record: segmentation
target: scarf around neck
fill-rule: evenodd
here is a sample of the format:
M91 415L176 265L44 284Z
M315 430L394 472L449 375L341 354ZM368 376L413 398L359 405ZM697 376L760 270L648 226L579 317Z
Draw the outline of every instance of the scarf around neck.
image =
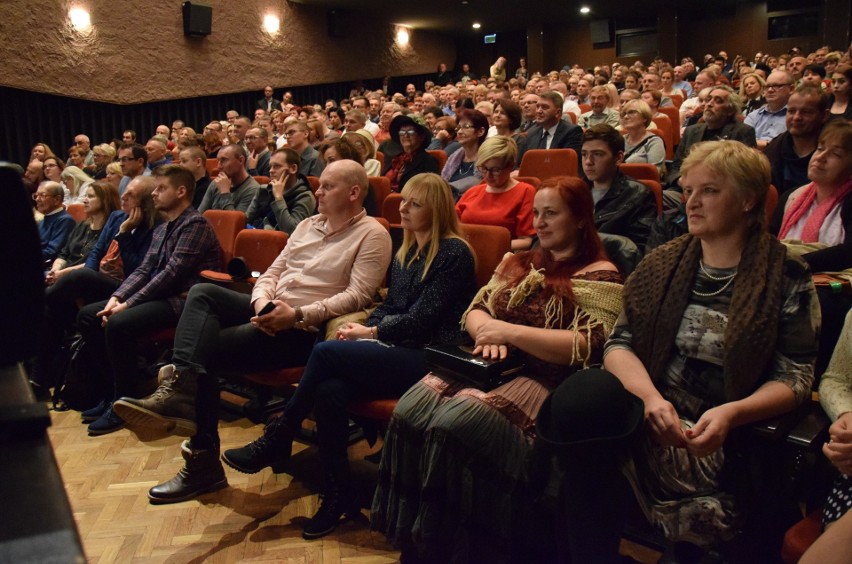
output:
M802 229L800 240L806 243L818 242L820 229L828 215L852 192L852 178L834 192L830 197L819 203L814 211L807 219ZM816 199L817 188L816 183L812 182L805 187L802 193L791 205L784 217L778 239L786 239L788 233L808 211Z
M760 231L750 237L742 253L733 290L724 341L725 351L723 366L725 394L728 401L741 399L751 394L761 380L775 350L782 297L783 268L786 252L784 246L767 233ZM625 312L631 329L633 349L648 371L655 385L662 381L671 357L684 311L689 302L702 252L700 240L688 234L676 239L652 252L642 261L626 283L624 291Z

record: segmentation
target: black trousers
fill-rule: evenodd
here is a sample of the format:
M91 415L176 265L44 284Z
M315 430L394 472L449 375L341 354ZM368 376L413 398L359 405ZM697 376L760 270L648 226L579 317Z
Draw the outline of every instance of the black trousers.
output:
M316 334L296 329L282 331L271 337L251 325L249 321L254 315L249 296L211 284L197 284L190 289L186 304L177 326L172 360L178 371L190 369L198 373L198 393L196 400L197 435L193 439L193 445L198 448L215 447L218 443L218 406L219 400L218 377L267 370L305 365L316 340Z

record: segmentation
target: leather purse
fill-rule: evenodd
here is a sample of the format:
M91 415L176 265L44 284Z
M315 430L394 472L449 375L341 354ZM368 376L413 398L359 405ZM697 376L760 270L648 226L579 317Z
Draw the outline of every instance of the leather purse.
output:
M511 354L504 360L483 359L480 355L473 356L471 346L449 344L445 345L426 346L425 351L425 360L428 369L436 374L460 380L476 388L487 392L514 378L524 368L519 354Z

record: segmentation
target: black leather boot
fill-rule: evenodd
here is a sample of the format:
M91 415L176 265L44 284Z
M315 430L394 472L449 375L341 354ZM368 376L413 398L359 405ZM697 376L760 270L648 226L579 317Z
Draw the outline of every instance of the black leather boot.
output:
M293 441L296 430L292 429L285 421L285 415L275 418L267 424L261 437L241 448L226 450L222 456L222 460L231 467L246 474L254 474L269 466L276 473L285 472L291 455Z
M310 540L320 538L334 531L338 525L350 519L354 519L360 515L360 509L354 499L351 483L348 461L344 461L340 464L337 464L328 471L326 475L325 493L322 497L320 507L313 517L306 523L303 529L303 538Z
M215 491L228 486L223 467L220 462L218 449L196 449L191 447L190 440L185 440L181 447L181 452L186 464L173 479L149 489L149 499L151 504L164 504L182 502L196 497L204 493Z

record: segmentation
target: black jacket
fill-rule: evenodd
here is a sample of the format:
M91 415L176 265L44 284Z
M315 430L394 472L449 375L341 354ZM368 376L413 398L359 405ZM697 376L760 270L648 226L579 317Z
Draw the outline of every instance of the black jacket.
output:
M633 241L640 250L644 250L649 234L651 226L657 217L655 196L646 186L626 177L619 172L613 180L611 187L595 205L594 219L597 229L601 232L625 236Z

